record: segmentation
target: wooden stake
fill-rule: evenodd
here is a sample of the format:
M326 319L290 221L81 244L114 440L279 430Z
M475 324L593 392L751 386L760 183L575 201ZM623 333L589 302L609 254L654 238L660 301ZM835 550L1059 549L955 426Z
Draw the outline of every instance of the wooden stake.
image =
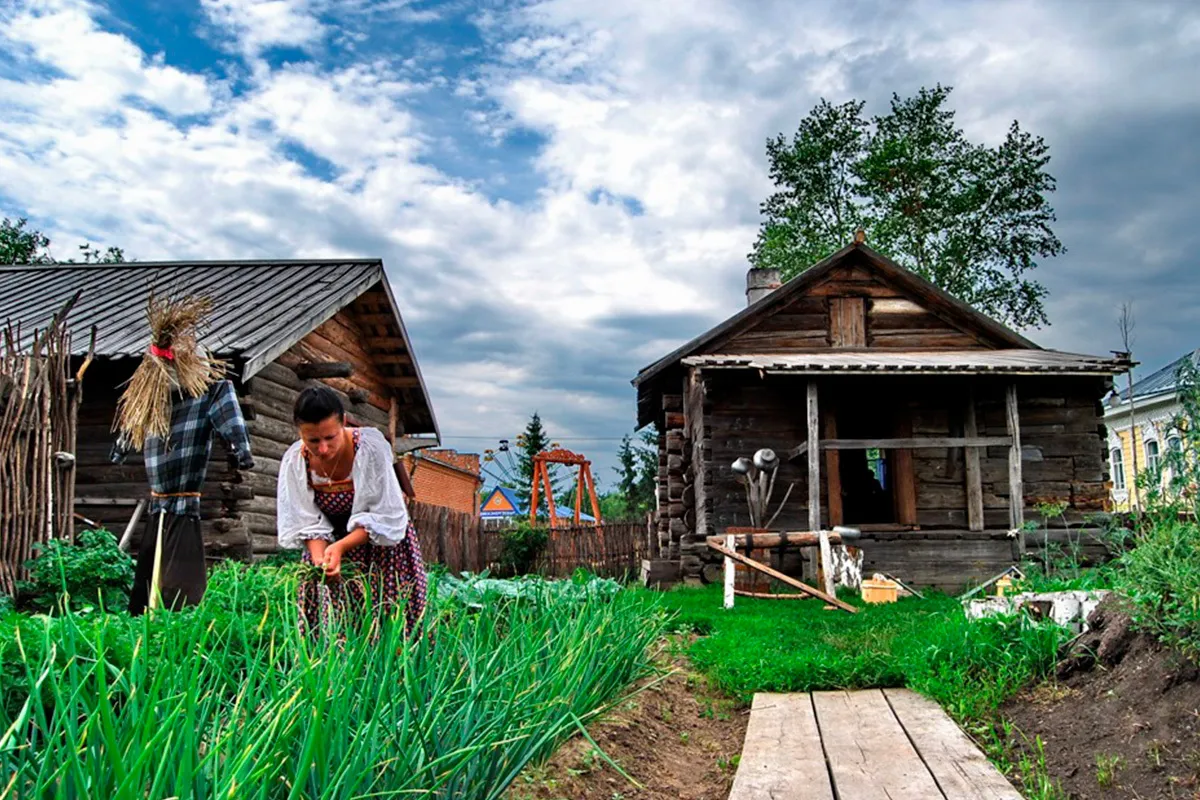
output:
M1021 445L1017 391L1015 384L1009 384L1006 391L1006 420L1008 433L1012 440L1009 452L1010 529L1016 532L1019 553L1022 557L1026 551L1024 527L1024 507Z
M808 453L808 518L810 530L819 531L821 527L820 483L821 478L820 461L820 437L818 395L818 388L816 382L810 380L807 385L807 439L809 444ZM816 576L815 566L806 561L806 577L815 580Z
M735 569L734 562L727 553L724 562L724 608L730 609L734 608L735 586ZM734 538L732 534L727 534L725 538L725 548L732 553L734 546Z
M156 544L149 601L150 610L156 609L161 603L161 596L160 592L163 543L163 530L166 510L159 512L159 519L157 529Z

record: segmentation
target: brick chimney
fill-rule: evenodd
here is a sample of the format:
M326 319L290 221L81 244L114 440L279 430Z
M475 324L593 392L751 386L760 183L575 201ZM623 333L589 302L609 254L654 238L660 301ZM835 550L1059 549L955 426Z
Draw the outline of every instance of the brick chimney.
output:
M768 295L782 285L780 271L776 269L764 268L752 268L747 272L746 285L746 291L747 305L751 305Z

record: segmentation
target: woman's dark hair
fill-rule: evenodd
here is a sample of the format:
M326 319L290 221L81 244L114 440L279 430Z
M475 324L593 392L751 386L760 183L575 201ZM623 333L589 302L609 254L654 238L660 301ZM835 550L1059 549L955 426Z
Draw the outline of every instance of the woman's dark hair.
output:
M306 423L311 424L319 423L336 414L340 421L344 421L345 417L344 405L336 392L327 386L318 385L306 388L300 394L296 401L294 408L294 421L298 424Z

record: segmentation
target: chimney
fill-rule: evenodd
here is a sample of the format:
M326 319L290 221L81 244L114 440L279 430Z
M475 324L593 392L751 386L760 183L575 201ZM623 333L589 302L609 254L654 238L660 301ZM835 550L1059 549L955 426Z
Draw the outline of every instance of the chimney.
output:
M752 268L747 272L746 288L747 305L752 305L759 300L765 297L781 286L781 277L779 269L763 268Z

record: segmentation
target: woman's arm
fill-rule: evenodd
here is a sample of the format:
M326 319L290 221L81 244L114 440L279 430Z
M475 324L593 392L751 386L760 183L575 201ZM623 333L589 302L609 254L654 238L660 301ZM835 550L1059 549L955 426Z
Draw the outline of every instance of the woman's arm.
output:
M340 577L342 559L345 553L369 541L369 535L366 529L357 526L348 535L324 548L324 556L323 563L327 577Z
M316 563L318 555L324 556L324 545L333 539L332 525L316 506L312 489L307 486L304 462L298 442L286 452L281 464L277 488L277 535L279 546L284 549L299 549L306 546Z

